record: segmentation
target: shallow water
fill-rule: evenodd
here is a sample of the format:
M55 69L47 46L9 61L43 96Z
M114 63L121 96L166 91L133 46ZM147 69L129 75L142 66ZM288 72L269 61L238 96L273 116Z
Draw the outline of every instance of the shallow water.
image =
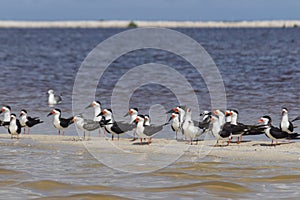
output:
M63 145L59 143L43 143L26 137L20 140L12 140L1 137L0 142L2 152L1 159L0 174L1 178L0 185L2 197L14 199L25 197L29 199L33 198L50 199L95 199L99 198L118 199L126 198L135 199L145 198L164 199L178 198L189 199L221 199L225 198L234 199L246 198L250 199L267 198L295 198L300 196L298 189L300 179L299 162L291 161L257 161L249 163L246 159L221 158L210 156L192 161L188 154L163 169L149 173L134 174L117 171L102 164L91 156L82 145Z
M72 148L62 145L43 145L27 139L15 140L0 138L1 154L0 159L1 197L18 199L22 197L49 199L72 199L123 198L138 199L142 198L167 199L180 198L184 199L239 198L299 198L299 167L297 162L262 161L249 163L245 160L231 160L209 157L193 162L179 161L164 169L147 174L129 174L113 170L96 161L84 148L76 147ZM299 115L300 56L300 28L293 29L179 29L177 30L188 35L202 44L218 66L225 84L228 107L238 109L240 113L240 122L254 124L261 115L270 114L276 126L279 122L282 105L288 107L290 119ZM40 116L44 123L31 129L32 134L39 133L55 135L56 131L51 124L53 119L45 117L50 110L47 104L47 89L53 89L63 95L63 103L58 106L66 117L72 114L72 92L75 77L81 63L87 55L98 43L115 34L126 29L0 29L0 65L1 71L0 82L1 86L0 103L10 105L16 114L23 108L28 110L31 116ZM137 65L154 62L171 66L185 76L193 85L198 98L201 99L200 109L210 109L210 99L205 83L201 77L195 77L188 63L172 54L155 50L143 50L129 53L117 59L106 72L107 76L101 79L96 92L96 99L101 101L104 107L110 107L110 91L123 73ZM139 107L145 114L153 104L163 104L166 111L178 103L167 89L157 85L147 85L136 90L130 101L130 105ZM73 126L66 130L66 135L78 135ZM160 137L174 138L168 126L164 131L169 133ZM249 138L251 139L269 140L263 135ZM92 110L82 110L86 116L91 116ZM7 132L3 127L0 132ZM126 86L121 88L126 92Z

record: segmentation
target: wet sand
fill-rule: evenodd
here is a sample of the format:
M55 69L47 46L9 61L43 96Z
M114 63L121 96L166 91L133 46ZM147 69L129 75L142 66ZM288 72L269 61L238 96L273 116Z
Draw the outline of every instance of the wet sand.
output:
M144 142L141 146L138 140L134 141L123 138L112 142L110 138L94 137L87 141L81 141L78 136L39 135L20 135L20 139L10 139L10 134L0 134L0 144L2 151L0 170L0 188L4 196L8 197L32 199L143 199L151 198L164 199L184 198L189 199L222 199L226 198L235 199L248 199L259 198L268 196L274 198L287 197L294 198L299 196L298 190L300 177L299 170L299 142L286 143L275 146L270 146L270 141L247 141L247 137L242 144L233 143L229 146L223 147L214 147L215 140L207 138L203 141L199 141L197 145L190 145L182 141L153 138L152 144L148 145Z
M228 158L232 159L269 161L300 160L299 150L300 148L300 142L292 141L279 141L277 145L271 145L271 141L266 138L266 141L251 141L244 137L244 141L240 144L233 142L228 146L214 146L216 140L210 139L195 142L191 145L181 140L180 141L164 139L157 139L153 138L150 145L143 141L141 146L140 140L133 141L132 139L124 138L116 139L113 141L108 137L92 137L88 140L84 140L80 137L76 136L42 135L43 134L25 135L21 134L19 139L10 139L10 134L0 134L0 138L4 139L8 139L9 143L17 141L21 145L25 145L31 141L37 142L41 145L48 146L48 144L61 146L74 146L99 151L103 153L115 153L119 152L132 153L141 153L162 154L177 155L183 152L186 155L191 156L196 155L201 157L206 156L212 156L220 158Z

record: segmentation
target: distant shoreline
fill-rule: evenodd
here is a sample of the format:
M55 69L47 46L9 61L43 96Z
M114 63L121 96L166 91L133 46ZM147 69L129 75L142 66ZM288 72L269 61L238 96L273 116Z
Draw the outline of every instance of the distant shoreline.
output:
M116 20L82 21L18 21L2 20L0 23L0 28L116 28L139 27L150 27L173 28L287 28L300 27L300 20L287 20L253 21L191 21L142 21Z

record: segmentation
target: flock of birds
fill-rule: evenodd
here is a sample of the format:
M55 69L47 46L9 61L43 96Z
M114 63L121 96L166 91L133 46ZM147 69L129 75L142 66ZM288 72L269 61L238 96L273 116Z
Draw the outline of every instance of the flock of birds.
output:
M85 131L89 133L98 129L99 135L102 128L105 135L109 132L113 141L115 134L119 138L120 134L130 131L133 131L134 140L139 138L141 143L146 140L149 145L151 142L151 138L162 130L164 126L171 124L171 128L175 132L177 141L178 133L182 133L182 137L189 143L193 145L193 141L205 133L211 133L216 139L216 146L220 146L219 141L222 141L222 146L229 145L233 138L236 137L238 145L242 140L242 136L264 134L272 140L272 145L276 145L280 139L288 140L295 139L299 139L299 134L293 132L295 128L293 124L294 121L300 120L300 115L291 121L289 121L287 108L282 108L282 117L279 128L273 126L271 116L265 116L261 117L256 125L248 125L238 122L238 110L231 110L221 111L223 110L204 111L199 115L203 118L200 122L192 120L191 108L184 106L177 106L166 113L171 114L168 122L160 125L151 124L150 116L139 114L138 108L131 108L123 117L130 116L130 120L127 122L122 121L116 122L111 109L101 109L101 103L98 101L94 101L85 108L94 108L94 119L85 119L82 114L66 118L62 118L62 113L60 109L52 109L48 116L53 115L53 125L58 130L58 134L64 135L64 129L75 123L78 128L83 131L83 136L85 140ZM20 113L20 117L18 120L15 114L11 113L11 106L3 106L0 112L4 114L3 120L0 120L0 125L8 129L8 133L11 134L12 139L15 135L18 139L22 128L24 128L24 133L30 134L30 128L38 124L43 123L38 117L32 117L28 116L27 111L23 109ZM62 102L62 98L58 95L55 95L53 90L48 90L48 104L51 107Z

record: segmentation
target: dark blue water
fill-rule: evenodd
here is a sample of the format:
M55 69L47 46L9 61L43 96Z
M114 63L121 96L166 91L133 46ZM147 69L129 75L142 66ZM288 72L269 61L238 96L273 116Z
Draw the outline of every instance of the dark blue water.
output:
M270 114L273 118L274 124L278 124L280 119L281 107L285 106L289 109L290 119L300 114L299 108L300 100L299 96L300 80L300 28L286 29L253 29L175 29L197 40L207 51L213 59L220 71L225 84L228 108L237 108L240 113L239 121L254 124L261 115ZM0 29L0 66L1 72L0 81L1 87L0 104L4 105L9 104L12 108L13 112L17 113L24 108L28 110L31 115L39 116L46 122L31 130L34 134L42 131L49 134L56 133L51 124L52 120L45 115L52 109L47 106L47 92L50 88L63 95L63 103L58 106L64 111L64 116L71 115L72 111L72 93L74 81L77 72L84 59L95 46L109 37L127 29ZM159 63L171 66L185 76L192 84L201 103L200 109L211 109L207 88L202 78L194 75L193 70L185 60L173 54L157 50L150 49L131 52L115 60L106 72L108 76L100 80L95 98L101 101L104 107L110 107L110 95L116 81L129 69L135 66L147 63ZM138 107L145 113L154 104L162 104L166 110L176 105L176 99L171 99L172 94L168 95L169 90L156 84L140 87L131 97L131 105Z

